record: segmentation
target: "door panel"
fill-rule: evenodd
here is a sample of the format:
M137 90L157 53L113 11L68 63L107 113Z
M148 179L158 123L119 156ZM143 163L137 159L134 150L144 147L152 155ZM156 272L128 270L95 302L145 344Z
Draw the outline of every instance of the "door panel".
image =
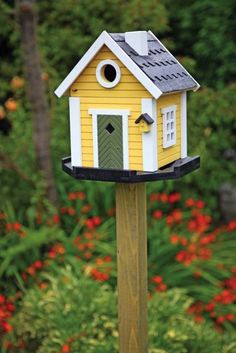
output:
M122 126L122 115L97 115L98 127L98 152L99 168L123 169L123 149Z

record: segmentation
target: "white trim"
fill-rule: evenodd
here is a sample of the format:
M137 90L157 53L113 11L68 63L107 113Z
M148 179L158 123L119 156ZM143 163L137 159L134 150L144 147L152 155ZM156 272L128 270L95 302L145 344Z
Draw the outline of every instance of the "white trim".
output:
M183 158L187 157L187 93L186 91L181 93L181 102L180 106L181 112L180 111L181 121L181 158Z
M162 45L165 49L173 58L185 71L187 71L181 64L169 51L159 40L152 31L149 30L148 32L161 44L159 45ZM193 89L193 91L197 91L200 87L199 83L188 73L190 72L187 72L188 74L192 79L195 83L196 84L196 88Z
M128 134L128 117L130 114L130 110L105 109L89 109L88 111L89 115L92 115L93 135L93 148L94 166L95 168L99 168L98 154L98 137L97 124L98 126L97 117L99 115L121 115L122 117L122 127L123 149L123 169L129 169L129 155Z
M143 132L142 135L142 140L143 160L143 170L146 171L152 172L157 170L158 169L157 160L157 120L156 107L156 103L155 99L149 98L143 98L141 101L142 109L142 113L147 113L154 121L150 126L150 131L148 132Z
M175 145L176 143L176 105L172 105L165 108L162 108L161 111L163 122L163 148L167 148Z
M69 103L70 125L70 132L71 154L71 162L72 166L82 166L82 160L81 139L81 135L80 114L80 98L76 97L70 97L69 99Z
M103 31L97 39L71 71L54 92L59 98L67 91L70 86L85 68L94 57L104 44L117 56L117 57L146 89L156 100L162 95L162 92L149 78L134 62L124 51L112 38L106 31Z
M107 59L109 60L104 60L99 63L96 69L96 78L100 85L106 88L112 88L118 84L120 80L121 76L120 68L119 67L117 63L116 64L113 60ZM114 81L109 81L105 78L103 73L101 72L104 70L102 70L106 65L110 65L114 68L116 72L116 76Z

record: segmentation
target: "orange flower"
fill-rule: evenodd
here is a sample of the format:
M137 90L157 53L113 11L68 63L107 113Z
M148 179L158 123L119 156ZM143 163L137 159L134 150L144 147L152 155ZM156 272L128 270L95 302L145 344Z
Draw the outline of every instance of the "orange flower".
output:
M179 241L179 236L175 234L171 236L171 238L170 242L173 244L177 244Z
M24 79L20 78L22 77L16 76L14 77L13 77L10 83L12 89L18 89L23 87L25 83Z
M48 81L49 77L48 73L44 72L43 72L41 76L41 77L43 81Z
M5 103L5 108L6 106L7 110L12 111L16 111L18 106L18 105L17 101L13 98L9 98Z

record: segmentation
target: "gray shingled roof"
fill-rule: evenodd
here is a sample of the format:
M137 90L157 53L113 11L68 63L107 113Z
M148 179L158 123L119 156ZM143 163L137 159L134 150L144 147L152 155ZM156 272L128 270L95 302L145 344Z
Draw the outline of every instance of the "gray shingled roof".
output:
M113 39L138 66L153 82L163 93L174 92L174 91L194 89L198 87L197 83L190 75L180 64L166 49L155 37L148 33L148 45L149 51L148 56L141 56L134 51L125 41L125 35L122 33L108 33Z

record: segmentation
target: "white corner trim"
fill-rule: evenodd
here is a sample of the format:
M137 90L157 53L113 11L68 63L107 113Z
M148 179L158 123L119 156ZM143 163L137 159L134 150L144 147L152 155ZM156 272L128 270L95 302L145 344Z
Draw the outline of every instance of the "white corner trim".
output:
M181 130L181 158L183 158L187 157L187 93L186 91L181 93L181 101L180 108Z
M117 57L147 90L155 99L158 99L162 94L161 90L157 87L141 69L133 61L121 48L112 38L105 30L101 34L71 71L62 82L55 91L55 94L59 97L61 97L89 63L97 53L103 45L106 45Z
M96 78L100 85L106 88L112 88L118 84L120 80L121 76L121 72L119 67L118 64L113 61L114 60L106 59L108 60L104 60L99 63L96 69ZM113 66L116 72L116 75L115 80L110 82L111 81L106 80L102 72L104 70L102 70L106 65L110 65Z
M158 169L158 165L157 160L158 160L157 151L157 123L156 104L156 100L152 98L143 98L141 101L142 109L142 113L146 113L154 120L153 124L150 125L150 131L148 132L143 132L142 135L143 162L143 170L152 172L157 170Z
M70 97L69 99L69 103L70 125L70 132L71 154L71 162L72 166L78 166L76 167L82 166L82 159L81 138L81 134L80 113L80 98L76 97Z
M92 115L93 137L93 148L94 166L95 168L99 168L98 150L98 132L97 128L98 124L98 115L117 115L122 116L122 127L123 149L123 169L129 169L129 155L128 134L128 117L130 114L130 110L104 109L89 109L88 111L89 115Z
M190 74L183 66L170 52L159 40L152 31L149 30L148 32L162 45L165 49L173 58L185 71L187 71L188 74L196 84L197 87L193 89L193 91L197 91L200 87L199 83L193 78Z

